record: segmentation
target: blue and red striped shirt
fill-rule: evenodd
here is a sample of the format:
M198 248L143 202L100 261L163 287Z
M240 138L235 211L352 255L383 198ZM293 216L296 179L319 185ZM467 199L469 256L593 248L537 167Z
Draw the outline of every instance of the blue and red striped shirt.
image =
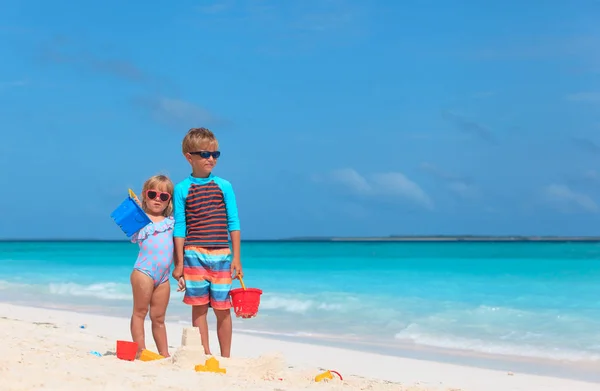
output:
M206 178L199 178L190 176L175 186L173 199L175 224L174 229L174 237L185 237L185 246L189 245L210 248L222 248L229 247L229 232L240 230L240 226L235 195L231 184L227 181L211 174Z

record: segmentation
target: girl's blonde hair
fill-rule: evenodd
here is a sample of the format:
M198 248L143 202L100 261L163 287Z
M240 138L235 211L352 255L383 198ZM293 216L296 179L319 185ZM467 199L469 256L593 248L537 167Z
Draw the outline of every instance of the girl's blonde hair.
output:
M172 216L173 210L173 197L174 187L173 183L170 178L165 175L155 175L146 180L142 189L142 209L147 212L146 195L146 191L154 189L162 189L167 192L171 195L167 206L163 212L163 216L168 217Z

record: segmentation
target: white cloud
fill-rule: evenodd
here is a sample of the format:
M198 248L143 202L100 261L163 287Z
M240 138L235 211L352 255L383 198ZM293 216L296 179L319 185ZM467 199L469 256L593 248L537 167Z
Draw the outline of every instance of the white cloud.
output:
M570 101L589 102L600 102L600 92L577 92L579 93L574 93L567 95L566 99Z
M556 204L561 207L575 206L586 211L595 213L599 211L599 208L595 201L588 195L574 191L565 185L559 184L552 184L544 188L544 194L548 200Z
M254 35L259 34L270 38L267 43L263 38L256 49L264 53L280 55L293 52L296 56L300 52L314 50L316 46L327 45L337 45L353 42L366 36L369 30L369 5L362 2L343 0L312 0L268 2L255 0L251 1L239 2L232 0L217 0L215 1L204 1L202 6L197 7L203 27L211 31L224 28L222 21L227 20L234 21L243 35L246 31Z
M198 126L203 126L207 124L221 123L225 122L204 108L188 101L160 96L155 97L149 97L136 99L135 103L149 111L155 119L161 122L178 126L185 126L189 127Z
M479 187L468 178L454 174L438 167L431 163L425 162L421 164L421 169L431 175L432 177L446 185L449 190L462 198L469 199L479 198L481 194Z
M480 197L480 191L476 186L459 181L453 181L448 184L448 189L463 198L470 199L476 198Z
M163 97L157 100L156 108L160 113L180 120L201 121L208 121L212 119L212 115L206 110L190 102Z
M196 9L202 13L211 14L215 14L222 13L228 11L232 9L234 5L231 0L225 0L221 1L216 1L211 4L207 4L196 7Z
M433 202L423 189L419 185L408 178L403 174L399 172L392 172L388 173L374 174L373 180L377 187L385 193L402 196L415 202L429 209L433 209Z
M494 91L479 91L481 92L477 92L472 95L472 98L479 99L483 99L492 97L496 95L496 92Z
M331 171L331 176L333 180L339 183L348 187L354 191L360 193L369 193L373 191L372 186L368 183L366 179L353 169L349 168L339 169Z
M411 180L403 174L399 172L378 173L374 174L368 179L353 169L349 168L333 170L329 175L331 180L345 187L358 194L376 196L394 196L403 198L411 201L427 209L433 209L434 203L426 192L416 183Z
M25 80L15 80L13 81L0 81L0 90L11 88L20 87L26 86L29 82Z
M590 169L584 172L583 177L584 178L590 181L599 181L600 179L600 174L598 171Z

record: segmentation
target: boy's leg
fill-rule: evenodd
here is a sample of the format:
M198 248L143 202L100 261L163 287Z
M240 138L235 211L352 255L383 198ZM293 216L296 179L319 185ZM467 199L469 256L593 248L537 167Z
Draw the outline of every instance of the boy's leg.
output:
M232 337L232 331L231 304L229 296L232 284L231 271L231 254L228 248L213 251L212 257L213 261L211 265L210 302L217 319L217 333L222 357L230 357Z
M214 312L216 316L217 320L217 332L220 348L222 358L223 357L229 358L231 349L232 337L232 324L231 313L230 309L224 310L219 310L215 309Z
M155 343L159 354L165 357L169 357L167 337L165 322L165 315L170 296L170 284L168 280L166 282L161 284L154 289L150 304L150 317L152 324L152 331Z
M138 351L145 349L145 339L144 324L145 318L148 312L148 308L150 303L154 286L154 282L152 278L145 274L137 270L133 270L130 276L130 280L132 288L133 300L133 310L130 325L132 340L138 344Z
M190 246L184 249L184 275L186 287L183 302L192 306L192 325L199 328L202 344L205 350L205 354L210 355L207 315L209 303L209 289L210 285L207 279L209 279L209 269L206 264L205 259L207 250L203 248Z
M198 327L200 332L201 342L204 349L206 355L212 355L209 345L208 323L207 320L208 304L205 305L192 306L192 323L194 327Z

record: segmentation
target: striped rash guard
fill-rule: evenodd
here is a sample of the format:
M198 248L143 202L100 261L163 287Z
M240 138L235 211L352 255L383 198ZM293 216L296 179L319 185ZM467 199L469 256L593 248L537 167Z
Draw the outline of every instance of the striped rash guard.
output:
M185 246L195 246L207 248L229 248L228 232L240 230L240 226L235 196L231 183L211 174L206 178L198 178L191 175L175 186L173 199L175 223L173 237L185 237Z

